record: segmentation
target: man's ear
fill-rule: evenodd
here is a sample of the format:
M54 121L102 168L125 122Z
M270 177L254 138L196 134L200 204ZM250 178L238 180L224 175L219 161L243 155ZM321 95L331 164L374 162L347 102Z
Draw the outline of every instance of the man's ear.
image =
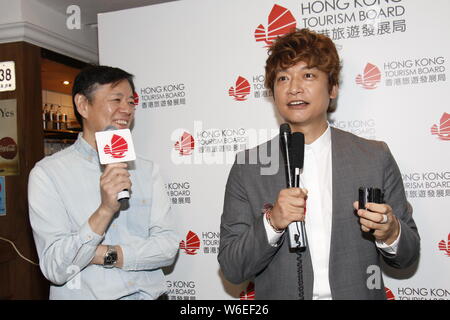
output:
M339 87L338 85L334 85L331 90L330 93L330 99L336 99L338 95L339 91Z
M76 106L77 110L82 117L84 118L88 118L89 108L88 109L89 103L89 102L86 96L83 95L78 93L78 94L75 95L74 99Z

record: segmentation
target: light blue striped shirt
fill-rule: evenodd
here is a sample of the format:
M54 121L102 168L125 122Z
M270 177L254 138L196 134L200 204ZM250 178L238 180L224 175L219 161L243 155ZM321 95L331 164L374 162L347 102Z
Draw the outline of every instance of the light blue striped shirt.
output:
M94 233L88 223L88 219L97 209L101 203L100 188L100 178L102 171L97 152L83 139L81 132L76 142L68 148L38 162L30 174L28 191L30 220L43 274L52 284L50 290L50 299L155 299L167 291L165 277L160 267L171 265L174 261L180 239L176 232L175 221L166 190L157 165L152 162L139 157L128 165L132 183L129 209L117 212L104 236ZM89 265L99 244L120 245L124 256L123 269L115 268L108 269L98 265Z

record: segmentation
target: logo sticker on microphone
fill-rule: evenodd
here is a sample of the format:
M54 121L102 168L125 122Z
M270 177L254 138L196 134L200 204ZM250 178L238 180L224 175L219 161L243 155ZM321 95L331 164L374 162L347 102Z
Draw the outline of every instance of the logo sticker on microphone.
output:
M112 163L132 161L136 159L136 155L134 149L131 133L129 129L122 129L120 130L113 130L98 132L95 134L96 138L99 156L101 164L108 164Z

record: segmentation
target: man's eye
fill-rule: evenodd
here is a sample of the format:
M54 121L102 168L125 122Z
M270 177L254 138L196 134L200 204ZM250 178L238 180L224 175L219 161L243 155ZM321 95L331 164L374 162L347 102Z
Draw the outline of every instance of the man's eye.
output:
M287 80L287 76L279 76L277 79L277 81L283 81Z
M312 73L306 73L305 75L305 79L306 78L310 79L315 77L316 76Z

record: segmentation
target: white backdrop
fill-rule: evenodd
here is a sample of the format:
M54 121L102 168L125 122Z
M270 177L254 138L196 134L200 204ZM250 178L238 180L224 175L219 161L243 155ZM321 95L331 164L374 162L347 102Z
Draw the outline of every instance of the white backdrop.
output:
M403 176L407 196L414 209L413 214L421 236L421 257L418 265L401 272L385 268L385 285L392 299L450 299L450 172L449 167L450 151L450 109L448 105L450 44L449 0L296 0L282 1L260 0L186 0L99 15L99 44L101 64L121 67L135 75L139 102L133 134L137 152L159 163L167 183L168 192L179 219L179 230L183 237L179 257L173 270L168 270L169 299L232 299L251 298L251 284L232 285L221 277L217 260L220 221L226 180L236 152L264 142L277 134L280 123L267 91L263 88L267 43L259 40L268 40L290 27L309 28L329 35L338 46L343 65L342 81L337 111L329 119L334 126L367 138L386 141L398 163Z

